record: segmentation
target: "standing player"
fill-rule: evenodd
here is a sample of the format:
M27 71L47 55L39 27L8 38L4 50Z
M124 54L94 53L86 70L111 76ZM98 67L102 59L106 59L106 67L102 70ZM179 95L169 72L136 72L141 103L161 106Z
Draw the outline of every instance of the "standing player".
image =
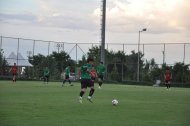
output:
M62 86L64 86L64 85L67 80L72 87L73 85L71 83L69 76L70 76L70 66L67 66L64 71L65 73L65 78L64 78Z
M82 98L84 94L86 91L87 87L90 87L90 91L88 96L87 98L91 103L92 101L92 96L95 90L94 87L94 83L92 83L90 72L91 72L93 63L93 59L92 58L88 58L87 60L87 64L85 64L80 68L81 78L81 90L79 96L79 102L82 103Z
M49 80L49 70L47 66L46 66L43 71L44 77L44 83L48 84Z
M170 88L172 77L171 71L168 69L167 69L164 75L165 83L165 84L167 88L167 89L171 89Z
M16 82L17 68L16 63L14 63L14 66L12 66L11 70L10 70L13 76L13 80L12 78L13 83L17 83Z
M101 90L102 82L103 84L103 79L105 71L105 65L104 67L103 62L99 62L101 63L97 66L96 72L97 70L98 80L99 87Z

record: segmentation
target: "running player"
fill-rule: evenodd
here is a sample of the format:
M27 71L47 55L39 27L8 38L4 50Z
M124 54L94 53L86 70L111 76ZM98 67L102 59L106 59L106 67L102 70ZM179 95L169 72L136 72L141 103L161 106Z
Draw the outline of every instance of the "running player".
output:
M170 89L172 77L171 71L168 69L167 69L164 76L165 82L165 86L166 84L167 89Z
M10 70L13 76L13 79L12 80L14 84L16 81L17 69L16 63L14 63L14 66L12 66L11 70Z
M105 71L105 65L104 67L103 62L99 62L101 63L97 66L96 72L97 70L98 80L99 87L100 89L103 83L103 79Z
M47 66L46 66L43 71L44 79L44 83L48 84L49 80L49 70Z
M69 77L70 75L70 66L68 66L66 67L64 73L65 71L65 78L64 78L62 86L64 86L64 85L67 80L72 87L74 85L72 85Z
M91 80L94 86L94 82L97 76L96 70L93 66L92 69L90 73L91 79Z
M91 72L93 63L93 59L92 58L88 58L87 60L87 64L85 64L80 68L81 78L81 90L79 96L79 102L82 103L82 98L86 91L87 87L90 87L90 91L88 96L87 98L91 103L92 101L92 96L95 90L94 87L94 83L92 83L90 72Z

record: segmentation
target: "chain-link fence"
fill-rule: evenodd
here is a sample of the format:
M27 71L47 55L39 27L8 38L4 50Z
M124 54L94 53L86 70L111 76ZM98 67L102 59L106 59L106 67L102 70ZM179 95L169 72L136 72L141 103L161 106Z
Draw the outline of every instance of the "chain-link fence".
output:
M0 45L0 49L2 49L6 60L14 57L10 57L11 53L13 53L17 56L14 59L19 67L19 60L24 60L28 61L28 57L34 56L40 54L46 56L51 55L53 51L58 53L62 51L66 52L77 64L80 59L81 61L83 56L86 56L89 49L95 46L100 46L100 43L82 43L74 42L76 43L68 42L62 42L38 40L31 39L19 38L7 37L1 36ZM184 63L186 65L190 64L190 43L142 43L139 45L140 51L143 55L141 60L145 62L150 61L153 57L155 60L155 64L160 68L161 64L166 64L173 67L175 63L178 62ZM124 61L119 62L113 59L112 61L105 56L105 64L107 68L107 72L106 77L107 80L116 81L136 81L138 72L137 69L138 63L137 59L135 62L122 62ZM133 51L138 52L138 42L132 43L105 43L105 47L107 51L114 52L122 51L126 55L131 55ZM140 77L140 81L147 81L146 72L148 72L143 69L143 65L139 72ZM22 55L22 58L19 58L19 54ZM161 79L161 76L156 79Z

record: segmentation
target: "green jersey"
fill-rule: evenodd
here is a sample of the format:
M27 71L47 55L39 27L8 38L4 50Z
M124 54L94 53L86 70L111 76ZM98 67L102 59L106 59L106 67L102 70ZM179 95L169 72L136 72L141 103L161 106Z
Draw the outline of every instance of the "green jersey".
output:
M42 71L44 72L44 76L49 76L49 70L50 69L46 68Z
M70 73L70 69L71 68L67 67L65 69L65 75L69 75Z
M105 66L103 64L99 64L101 65L98 65L96 70L98 75L103 75L105 71Z
M83 65L80 69L81 73L81 79L91 79L90 72L92 68L92 65L87 63L88 64Z

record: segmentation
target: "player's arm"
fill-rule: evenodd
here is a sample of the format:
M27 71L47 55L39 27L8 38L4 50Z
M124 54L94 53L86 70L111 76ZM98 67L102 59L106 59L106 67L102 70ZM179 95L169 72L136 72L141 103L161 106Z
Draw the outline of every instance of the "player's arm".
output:
M12 72L12 68L11 69L10 67L9 72Z
M164 74L164 81L166 78L166 74Z

